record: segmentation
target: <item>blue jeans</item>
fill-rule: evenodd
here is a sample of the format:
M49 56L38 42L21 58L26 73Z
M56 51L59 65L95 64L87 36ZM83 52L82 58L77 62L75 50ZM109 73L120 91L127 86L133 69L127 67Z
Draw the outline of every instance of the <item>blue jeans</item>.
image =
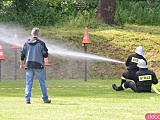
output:
M39 81L39 86L40 84L42 94L42 98L44 102L47 101L48 101L47 88L46 89L45 78L45 73L44 69L26 69L26 81L25 96L26 102L30 102L31 94L33 83L34 75L36 75Z

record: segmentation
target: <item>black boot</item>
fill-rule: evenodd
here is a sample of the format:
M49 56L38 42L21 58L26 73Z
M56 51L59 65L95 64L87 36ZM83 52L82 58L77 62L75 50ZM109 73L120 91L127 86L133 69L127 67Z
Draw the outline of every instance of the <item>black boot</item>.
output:
M112 86L113 89L117 91L121 91L124 90L122 86L117 87L114 83Z

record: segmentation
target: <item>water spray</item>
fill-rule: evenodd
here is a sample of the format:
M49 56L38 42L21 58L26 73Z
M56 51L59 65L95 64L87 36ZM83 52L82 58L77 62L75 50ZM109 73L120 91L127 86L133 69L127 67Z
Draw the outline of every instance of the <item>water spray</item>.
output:
M84 51L86 50L86 52L82 53L84 52L81 52L69 49L53 43L55 41L51 40L47 40L42 38L39 38L45 42L47 47L49 51L49 55L56 57L60 57L60 56L68 58L70 57L71 58L77 60L81 59L85 61L89 60L90 61L102 61L113 62L117 63L124 64L124 62L118 60L107 58L106 57L92 54L88 54L86 48L86 42L87 42L88 45L90 41L85 41L89 39L89 38L86 34L86 32L87 32L88 35L88 32L89 31L85 31L84 38L82 42L84 49ZM0 25L0 41L2 41L12 46L11 48L13 48L13 47L17 49L17 45L18 47L18 48L22 49L23 46L26 41L31 38L31 36L27 36L31 33L29 32L26 36L26 31L20 27L4 25ZM15 75L15 80L16 78L16 74ZM89 29L84 29L87 30ZM16 52L15 54L17 55ZM16 69L16 67L14 68ZM14 71L16 72L16 70Z
M49 53L51 55L55 56L59 55L57 56L71 57L77 59L81 59L92 60L101 61L105 61L119 63L124 64L125 62L113 59L107 58L105 57L92 54L85 53L72 51L67 49L61 48L55 45L48 45Z
M47 42L50 40L41 39L46 43L47 48L48 46L49 54L54 56L55 57L59 56L70 57L77 59L83 59L92 60L105 61L119 63L124 64L124 62L117 60L104 57L92 54L86 54L81 52L77 52L67 49L64 48L59 46L60 45L55 45L51 43ZM24 43L30 38L32 37L29 36L27 36L23 33L25 33L23 29L21 28L17 28L17 30L15 26L11 27L6 25L0 25L0 41L2 41L8 44L23 47ZM17 32L17 39L19 40L14 40L14 33Z

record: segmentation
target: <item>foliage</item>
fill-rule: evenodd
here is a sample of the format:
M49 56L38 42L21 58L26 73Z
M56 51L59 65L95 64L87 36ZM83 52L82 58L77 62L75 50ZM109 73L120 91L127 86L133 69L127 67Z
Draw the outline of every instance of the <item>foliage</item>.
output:
M34 1L26 3L16 2L10 2L10 4L7 3L5 7L1 10L1 21L17 23L28 26L31 25L43 25L54 24L58 17L59 17L57 13L56 15L54 9L49 8L45 2L37 0ZM21 5L24 4L23 6ZM26 4L28 5L25 5Z
M73 19L80 15L84 14L84 18L85 16L88 17L96 15L94 14L90 14L88 13L93 13L90 8L95 9L96 4L92 4L95 2L88 1L89 3L83 2L85 1L65 0L66 1L58 0L44 0L46 1L38 0L30 1L25 1L21 2L17 0L18 1L10 1L9 3L4 1L0 3L3 3L4 7L3 5L1 11L0 17L1 15L0 21L10 22L22 24L28 26L42 25L45 26L49 25L53 25L57 23L61 23L60 24L66 21L68 21L72 18Z
M117 0L117 12L116 17L115 19L118 24L123 25L125 23L133 24L146 25L155 25L159 26L160 24L160 7L159 5L160 1L158 0L146 0L135 2L135 0L125 1L127 0Z
M3 22L11 22L25 25L26 26L33 26L40 25L45 26L59 24L60 26L63 22L79 26L81 24L83 25L84 21L89 21L85 24L93 24L93 26L96 26L94 19L95 16L98 3L98 0L36 0L30 1L26 0L20 1L22 0L4 0L0 1L0 21ZM145 25L159 25L160 21L160 8L159 4L160 0L117 0L117 12L115 18L116 25L117 24L122 26L126 23Z

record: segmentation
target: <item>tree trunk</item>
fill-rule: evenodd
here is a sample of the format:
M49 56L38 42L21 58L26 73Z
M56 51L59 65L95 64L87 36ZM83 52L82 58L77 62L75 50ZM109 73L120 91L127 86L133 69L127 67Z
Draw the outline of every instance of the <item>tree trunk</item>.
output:
M95 19L98 21L100 21L105 22L105 23L110 25L113 24L114 24L114 19L116 11L116 0L99 0L98 4L98 8Z

